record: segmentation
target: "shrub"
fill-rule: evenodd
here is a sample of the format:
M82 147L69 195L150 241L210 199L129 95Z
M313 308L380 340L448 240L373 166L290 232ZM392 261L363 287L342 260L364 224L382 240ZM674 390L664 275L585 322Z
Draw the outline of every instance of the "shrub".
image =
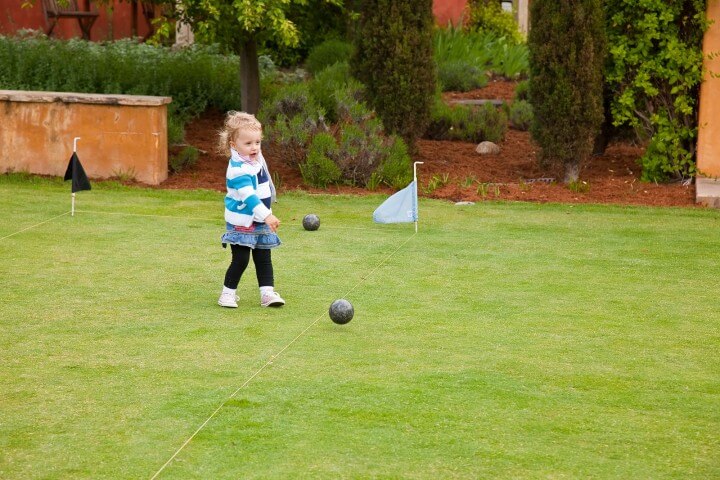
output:
M439 97L435 103L432 113L431 121L425 136L432 139L443 140L459 140L478 143L486 140L497 143L503 139L507 126L507 114L501 109L496 108L492 104L487 103L479 107L475 107L459 105L455 106L447 106Z
M449 139L449 134L453 126L454 117L453 114L453 108L447 105L441 98L437 97L434 102L431 112L431 117L427 128L424 134L424 138L436 140L445 140Z
M503 110L496 107L489 102L479 107L472 107L465 109L468 113L467 117L461 119L456 131L462 135L461 139L478 143L484 141L490 141L496 143L500 142L504 137L507 127L508 120L507 116Z
M381 118L387 132L399 134L413 148L415 140L425 131L428 123L433 94L436 88L436 72L432 54L434 18L432 12L432 0L368 0L361 3L361 10L359 30L363 35L357 35L357 43L351 64L353 75L366 86L369 103Z
M181 131L186 122L209 107L228 110L240 104L239 63L236 56L220 54L217 48L199 45L178 51L129 40L104 43L90 42L78 39L66 41L53 39L34 33L15 37L0 36L0 89L4 89L168 96L173 98L169 112L168 135L172 144L183 137Z
M520 101L525 100L525 101L529 100L529 80L524 80L519 82L516 86L514 94L514 101Z
M529 52L526 44L515 44L508 42L503 38L499 38L495 47L494 61L490 69L510 79L525 76L529 70Z
M477 67L466 62L460 61L454 61L452 62L444 62L438 65L438 78L443 91L456 91L465 92L486 86L488 82L487 76Z
M434 36L434 58L441 75L446 64L457 63L467 63L472 65L482 72L490 72L510 78L527 75L529 66L528 61L528 47L523 43L516 43L492 32L468 30L452 27L441 29L436 29Z
M282 116L288 119L300 114L317 116L318 109L314 102L307 83L297 83L284 86L278 89L275 93L273 97L264 102L261 110L259 113L260 121L264 123L273 122L277 117Z
M344 124L340 130L339 151L336 162L342 173L343 179L354 185L366 185L372 173L376 171L380 165L383 157L383 145L382 126L378 120L371 120L363 124Z
M279 154L285 163L290 166L299 166L305 159L307 150L307 146L315 133L322 130L314 119L300 115L289 118L283 115L281 115L272 122L266 123L265 134L265 139L277 146L279 150Z
M467 7L468 19L466 23L466 28L473 30L479 30L493 33L501 37L506 37L516 43L520 43L524 41L523 36L512 13L504 11L500 2L493 0L470 0Z
M310 84L310 92L316 104L320 106L325 113L326 122L333 123L338 121L338 115L337 108L338 104L337 93L346 89L350 85L350 91L360 91L361 85L351 77L349 65L347 62L339 62L323 70L313 78Z
M341 172L331 157L337 155L338 148L334 137L327 133L320 133L315 135L310 146L306 162L300 164L300 170L304 181L308 184L316 187L325 188L329 185L338 182L341 177Z
M531 76L530 97L535 116L531 132L541 148L541 159L546 162L556 160L565 166L565 183L577 181L581 164L590 155L603 118L602 99L602 79L605 48L601 0L534 0L531 6L531 15L534 20L529 36Z
M342 40L332 39L323 42L313 48L308 55L306 62L306 68L311 74L316 75L325 69L339 62L348 62L352 54L353 45Z
M400 178L396 171L399 167L392 167L402 157L394 143L386 139L381 122L362 100L363 90L358 82L346 76L347 67L337 64L320 73L310 84L293 84L279 87L272 98L265 102L258 116L265 125L265 139L277 149L278 156L291 166L300 166L304 181L310 185L323 187L335 183L371 187L381 181L386 181L379 172L389 155L393 154L393 160L387 165L393 176ZM316 102L325 104L330 112L334 112L338 123L328 125L322 115L324 108L316 106ZM398 181L391 178L386 182Z
M168 145L176 145L184 142L185 140L184 121L175 113L175 109L172 103L168 106L167 127L167 137Z
M191 145L182 149L179 154L170 157L169 163L169 167L172 172L176 173L188 167L190 167L196 164L199 156L199 150Z
M527 131L531 126L533 119L533 112L532 105L528 102L524 100L517 100L512 103L509 109L509 120L514 128L523 131Z
M694 176L698 125L698 104L699 88L703 75L702 66L703 57L702 50L703 32L707 29L706 0L684 0L669 2L658 0L639 2L609 0L604 3L608 13L607 28L610 52L606 76L609 90L615 92L610 102L614 126L629 126L641 132L643 137L651 139L642 160L642 180L653 181L686 178Z
M364 91L359 83L353 83L335 92L334 96L336 100L336 109L338 122L345 123L362 123L374 117L375 113L362 99Z
M387 154L380 167L377 171L377 175L382 182L395 189L402 188L406 186L412 179L412 162L409 154L407 144L399 137L394 135L387 138Z
M286 45L270 39L260 42L259 47L260 52L272 55L278 65L285 67L291 67L300 63L315 46L330 38L344 38L347 33L347 28L351 24L348 20L348 11L336 2L329 2L325 0L302 0L304 1L283 2L286 17L296 26L299 40L296 46Z

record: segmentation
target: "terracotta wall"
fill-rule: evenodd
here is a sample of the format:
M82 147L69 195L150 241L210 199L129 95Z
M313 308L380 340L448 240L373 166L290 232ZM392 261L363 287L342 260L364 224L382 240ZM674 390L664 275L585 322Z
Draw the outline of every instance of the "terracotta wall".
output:
M73 149L73 139L80 136L77 153L89 178L103 178L127 176L141 182L154 185L162 182L168 176L167 108L170 98L165 97L14 91L0 90L0 173L16 171L57 176L63 176Z
M437 23L442 26L447 26L449 23L455 25L459 24L462 18L462 15L467 3L467 0L434 0L433 5L433 12L436 18Z
M97 10L100 15L94 24L91 31L91 40L99 41L133 37L133 9L132 2L116 0L107 5L100 5L84 0L78 0L78 4L84 9ZM21 8L22 0L0 0L0 35L13 35L20 29L45 30L47 26L44 15L41 0L34 0L34 6L27 8ZM64 39L75 38L81 38L82 33L76 19L61 19L53 31L53 37ZM145 37L150 31L150 27L142 13L141 5L138 1L135 19L137 36Z
M720 177L720 78L709 73L720 74L720 56L716 56L720 50L720 0L708 0L708 18L712 22L704 37L703 50L705 54L705 62L704 66L706 71L700 93L699 122L697 161L697 168L702 176L715 177ZM714 52L714 59L709 55Z

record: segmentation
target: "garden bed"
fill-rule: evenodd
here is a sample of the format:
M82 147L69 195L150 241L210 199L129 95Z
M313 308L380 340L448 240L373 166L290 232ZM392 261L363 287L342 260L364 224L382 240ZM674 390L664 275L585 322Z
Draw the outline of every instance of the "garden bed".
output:
M418 168L419 196L459 201L508 200L575 203L603 203L666 206L695 206L695 185L645 183L640 181L640 168L638 162L643 153L642 146L626 143L611 144L604 155L591 158L581 171L581 182L575 192L560 182L545 183L551 178L562 179L562 173L551 168L543 169L537 165L536 157L537 147L532 141L529 133L509 129L498 155L479 156L475 151L476 144L462 142L421 140L414 160L426 162ZM227 157L213 152L218 129L222 126L223 114L216 111L208 111L186 127L186 141L202 150L199 160L195 166L169 177L160 187L173 189L202 188L223 191ZM272 172L280 178L279 191L299 189L316 192L364 194L381 192L391 193L390 189L383 188L370 192L366 189L347 187L333 187L321 190L304 186L299 170L285 166L273 153L271 146L267 145L264 150ZM515 82L491 82L486 88L464 93L446 93L444 99L511 99Z

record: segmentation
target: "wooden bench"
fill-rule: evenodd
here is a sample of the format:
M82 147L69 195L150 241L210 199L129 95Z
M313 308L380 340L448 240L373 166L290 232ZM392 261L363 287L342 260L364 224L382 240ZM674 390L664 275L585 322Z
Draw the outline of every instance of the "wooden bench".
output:
M100 14L96 11L85 11L78 8L77 0L43 0L42 3L47 26L46 35L51 36L53 31L59 20L64 18L77 19L81 30L83 39L90 40L90 33L92 27Z

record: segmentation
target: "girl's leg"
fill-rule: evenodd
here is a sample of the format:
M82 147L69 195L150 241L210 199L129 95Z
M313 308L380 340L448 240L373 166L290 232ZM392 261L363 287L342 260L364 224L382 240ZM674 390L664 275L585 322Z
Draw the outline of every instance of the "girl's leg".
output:
M274 281L273 268L270 249L253 249L252 252L253 260L255 267L259 287L274 287Z
M225 287L233 290L237 289L241 277L249 263L250 255L250 248L245 246L231 244L232 258L230 265L227 270L225 277L224 284Z
M286 303L279 294L274 291L274 283L273 268L271 258L271 249L254 249L252 253L255 266L258 283L260 291L261 306L266 307L280 307Z

